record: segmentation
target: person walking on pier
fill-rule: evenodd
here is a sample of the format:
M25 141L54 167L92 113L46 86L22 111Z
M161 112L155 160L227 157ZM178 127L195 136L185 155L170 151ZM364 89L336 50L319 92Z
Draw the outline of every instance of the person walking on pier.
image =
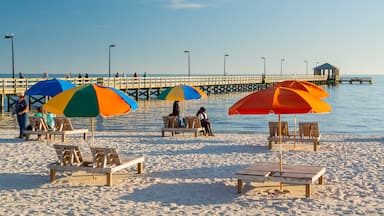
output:
M27 116L28 112L28 107L27 103L23 94L19 94L18 96L18 100L16 101L15 106L13 112L14 115L16 115L18 124L19 126L19 138L23 138L25 134L24 133L24 132L26 129Z

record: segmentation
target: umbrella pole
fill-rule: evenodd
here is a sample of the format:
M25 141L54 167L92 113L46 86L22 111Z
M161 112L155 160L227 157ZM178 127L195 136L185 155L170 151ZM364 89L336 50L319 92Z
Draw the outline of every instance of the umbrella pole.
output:
M281 123L281 118L279 113L278 118L278 128L279 136L280 152L280 178L282 175L283 166L282 162L283 158L282 157L282 138ZM283 190L282 184L280 180L280 190Z
M92 135L91 146L94 147L94 120L91 116L91 133Z
M296 148L296 114L294 114L294 148Z

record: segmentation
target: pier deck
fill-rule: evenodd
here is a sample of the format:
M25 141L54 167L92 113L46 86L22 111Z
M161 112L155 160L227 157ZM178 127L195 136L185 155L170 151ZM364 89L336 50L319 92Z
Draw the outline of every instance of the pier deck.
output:
M293 79L309 81L318 84L327 84L327 77L323 76L266 76L263 81L261 76L179 76L173 77L123 77L115 78L101 77L79 78L59 78L57 79L67 80L78 86L89 84L97 84L116 88L124 92L137 100L142 99L149 100L158 96L164 88L170 87L183 84L199 87L208 94L219 94L231 92L242 92L260 90L268 87L276 83L284 80ZM0 80L0 112L3 113L5 111L9 112L16 100L15 95L25 91L38 82L46 79L42 78L28 78L20 79L4 78ZM48 98L41 96L29 96L29 102L31 108L34 103L45 103Z

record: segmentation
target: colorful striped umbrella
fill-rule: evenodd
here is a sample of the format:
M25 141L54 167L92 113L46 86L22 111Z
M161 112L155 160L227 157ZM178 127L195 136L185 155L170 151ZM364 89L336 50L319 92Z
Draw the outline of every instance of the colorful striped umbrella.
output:
M94 130L93 117L101 116L105 117L126 114L139 108L137 102L129 97L120 90L110 87L106 87L95 84L90 84L70 89L65 91L57 95L48 101L43 107L47 111L59 115L63 115L67 117L91 117L92 144L94 141Z
M56 79L48 79L50 80L46 80L40 81L30 87L25 93L25 95L33 95L50 96L52 97L63 91L67 90L75 87L75 85L69 81Z
M126 94L119 90L111 87L106 87L95 84L90 84L67 90L57 95L48 101L43 107L47 111L54 113L58 115L63 115L67 117L96 117L99 115L105 117L126 114L137 109L138 105L136 101L127 96Z
M170 87L163 91L158 97L158 99L163 100L172 100L176 101L177 100L181 101L188 100L199 99L207 97L207 95L201 90L197 87L185 85L177 85L179 86Z

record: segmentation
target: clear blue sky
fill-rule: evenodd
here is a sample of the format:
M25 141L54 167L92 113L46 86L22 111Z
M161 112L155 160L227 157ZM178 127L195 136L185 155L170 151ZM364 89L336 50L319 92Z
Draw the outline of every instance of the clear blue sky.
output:
M283 74L305 74L305 59L309 62L310 69L318 63L328 62L340 68L340 72L346 74L379 74L384 72L384 1L379 0L150 0L0 0L0 73L11 73L11 40L3 38L6 33L15 33L15 73L41 73L45 71L51 73L108 73L108 44L116 44L112 51L112 73L118 72L131 74L134 72L154 74L187 74L187 55L183 50L189 50L191 59L191 74L223 74L224 54L230 54L227 58L227 73L232 74L261 74L263 70L262 56L266 57L267 74L280 74L280 60L283 59Z

